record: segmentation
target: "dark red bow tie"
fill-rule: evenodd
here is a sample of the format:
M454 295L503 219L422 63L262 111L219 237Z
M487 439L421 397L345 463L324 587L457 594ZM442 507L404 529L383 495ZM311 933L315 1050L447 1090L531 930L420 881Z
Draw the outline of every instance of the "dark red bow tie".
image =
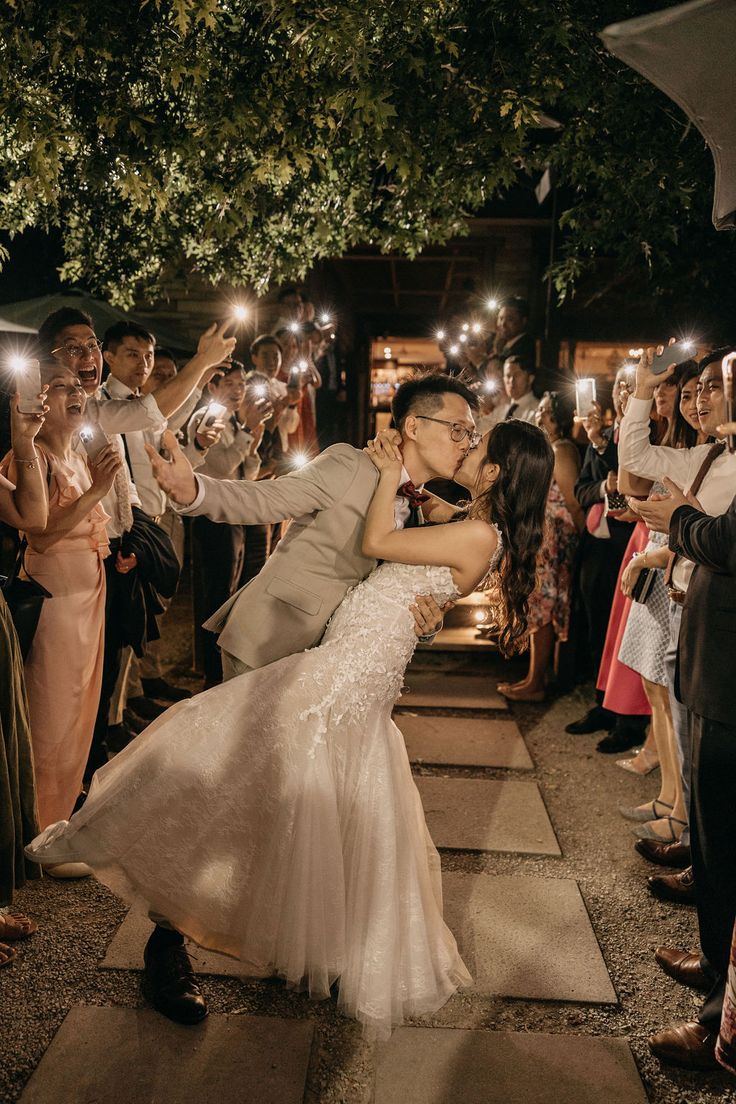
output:
M417 509L421 507L422 503L429 501L430 495L424 493L418 490L410 480L402 484L398 489L397 495L407 499L411 508Z

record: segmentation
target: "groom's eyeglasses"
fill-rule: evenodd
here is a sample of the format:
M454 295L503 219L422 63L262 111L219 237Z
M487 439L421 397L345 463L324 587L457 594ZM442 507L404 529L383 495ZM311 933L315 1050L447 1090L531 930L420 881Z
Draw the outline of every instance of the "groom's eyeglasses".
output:
M432 421L450 427L450 434L451 440L455 443L460 443L464 441L466 437L469 439L469 448L474 449L480 442L483 436L475 430L469 429L460 423L453 423L448 421L427 416L417 415L417 419Z

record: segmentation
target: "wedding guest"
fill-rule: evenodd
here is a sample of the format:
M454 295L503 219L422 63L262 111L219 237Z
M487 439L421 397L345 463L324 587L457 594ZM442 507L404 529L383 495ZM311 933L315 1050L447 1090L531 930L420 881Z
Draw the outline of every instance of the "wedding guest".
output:
M257 575L265 564L270 554L271 542L271 525L243 525L244 543L242 566L237 588L243 587ZM266 439L266 425L272 422L272 416L266 417L267 409L272 409L270 404L271 382L269 377L257 371L251 371L246 374L246 395L238 416L248 422L252 402L266 401L269 405L262 410L264 417L259 426L261 438L257 447L262 470L255 477L260 479L263 468L263 446ZM266 473L264 478L271 478L270 474Z
M582 533L577 571L577 611L586 630L593 673L596 680L601 669L611 610L623 557L633 531L636 520L634 516L607 511L609 497L617 492L619 426L631 384L630 370L623 366L616 374L612 394L615 416L613 427L604 427L599 403L580 421L590 442L585 455L582 471L575 487L576 498L586 513L585 529ZM648 716L618 714L603 706L605 690L596 688L595 703L585 716L568 724L564 730L572 734L584 734L604 730L608 733L597 745L612 752L625 751L641 743Z
M569 627L573 568L579 535L584 525L584 514L573 492L580 473L580 455L571 438L574 420L574 403L559 391L547 391L539 403L536 415L536 423L546 434L554 452L554 473L545 509L545 533L537 563L537 584L529 599L529 667L526 677L517 683L500 683L498 691L509 700L542 701L545 696L545 679L556 641L567 641Z
M16 951L9 944L28 938L38 929L35 921L12 908L14 893L29 880L40 877L40 868L25 859L24 848L39 830L34 783L29 714L22 656L15 628L3 594L0 589L0 967L10 964L16 957ZM21 414L18 408L19 395L15 394L10 401L10 433L15 472L15 485L0 474L0 521L18 530L45 529L48 516L47 494L34 441L44 421L44 414ZM44 405L44 391L39 396Z
M47 527L30 526L25 531L28 542L24 565L28 573L54 596L43 604L38 627L25 663L40 826L70 817L79 796L98 706L103 663L105 580L103 561L109 551L106 524L108 518L100 504L110 488L123 461L113 446L107 445L92 464L73 445L84 420L86 399L80 379L53 359L42 361L42 381L48 384L48 415L37 439L38 463L49 488L49 510ZM15 479L17 464L11 460L10 479ZM48 871L65 877L70 871Z
M689 1069L716 1069L715 1051L723 1014L721 1057L728 1066L733 1057L733 996L725 1001L736 909L736 802L732 799L736 769L736 728L733 710L733 687L736 676L736 654L733 647L733 597L736 590L736 499L732 498L725 512L710 517L692 494L665 476L669 498L640 504L640 512L655 530L668 530L670 550L691 564L684 598L677 659L679 696L690 712L692 741L691 846L702 957L659 947L656 958L673 979L707 990L697 1021L680 1023L649 1038L650 1050L664 1062ZM717 494L722 479L736 461L733 455L719 452L730 461L716 473ZM713 378L707 367L701 375L700 382L708 387ZM648 391L649 376L642 370L639 390ZM697 455L683 471L687 476L697 461ZM704 478L699 494L705 491L707 482ZM689 451L702 455L702 448ZM731 488L736 484L732 470ZM706 493L712 498L713 486Z
M635 833L639 839L666 844L677 843L687 823L675 737L667 687L665 656L670 634L668 603L663 570L667 563L666 534L650 533L644 549L635 555L623 572L621 586L624 595L631 600L618 655L618 661L639 675L651 710L650 735L654 750L644 747L640 754L655 754L660 767L660 786L657 798L637 806L620 806L619 810L625 818L640 823ZM678 372L658 384L654 391L655 409L658 418L667 424L670 446L678 447L679 441L670 434L678 399L678 381L680 370L678 365ZM651 573L651 585L645 602L633 601L637 582L643 569ZM650 494L660 494L665 490L661 484L653 483Z
M270 399L273 412L265 424L264 439L269 441L268 457L274 456L273 465L269 474L273 473L279 454L285 454L288 450L289 435L295 433L299 425L300 418L298 409L301 398L301 383L290 377L285 381L279 378L282 365L281 347L277 338L269 334L263 334L256 338L250 348L250 357L255 370L269 377ZM265 467L269 463L262 456ZM269 442L273 436L273 444Z
M523 420L534 424L536 420L536 413L539 401L536 396L533 389L535 373L533 362L517 356L511 356L503 362L503 383L508 402L501 403L494 409L492 417L494 422L516 419Z
M187 429L187 455L199 473L219 479L256 479L260 468L260 460L257 450L263 430L263 419L270 414L269 400L247 393L244 367L239 361L231 360L219 366L220 371L207 386L208 398L226 409L221 416L223 429L216 443L205 449L198 440L198 429L209 408L203 406L191 416ZM242 525L217 524L202 516L195 519L192 526L194 550L195 612L198 626L221 606L237 589L243 564L244 534ZM199 628L206 688L222 681L222 665L214 634Z
M519 358L533 368L536 360L535 340L529 330L529 309L527 300L519 296L512 296L503 300L499 309L496 321L496 332L493 351L489 360L490 366L501 370L508 358Z
M688 867L690 862L689 833L690 745L688 712L677 698L675 691L675 664L679 634L682 606L667 597L667 629L665 642L664 665L672 726L674 732L676 756L675 769L679 771L682 796L682 817L685 822L677 842L665 843L650 839L639 839L635 849L650 861L665 865ZM696 405L699 368L694 360L679 366L677 378L678 396L672 418L662 444L671 447L690 448L705 442L705 437L700 428ZM667 567L669 552L666 546L658 550L651 548L632 561L622 582L625 587L634 587L641 571L647 569L663 569ZM667 897L668 881L661 885L659 879L649 879L649 885L655 895Z

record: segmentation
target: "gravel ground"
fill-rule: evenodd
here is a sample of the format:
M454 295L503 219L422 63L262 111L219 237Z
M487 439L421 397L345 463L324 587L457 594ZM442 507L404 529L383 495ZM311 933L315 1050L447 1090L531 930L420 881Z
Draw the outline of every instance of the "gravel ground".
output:
M656 968L651 951L659 944L695 949L698 943L695 910L657 902L647 891L645 877L655 870L636 855L629 827L616 812L617 805L639 802L655 795L657 775L642 779L615 768L614 758L595 753L596 736L572 737L563 733L565 723L583 713L589 702L581 690L544 705L514 705L512 709L536 766L523 776L538 781L563 852L563 858L443 852L445 870L574 878L578 881L620 1002L613 1007L457 995L427 1024L460 1028L621 1036L629 1040L651 1104L706 1104L736 1101L736 1080L725 1074L691 1074L662 1067L648 1052L647 1035L671 1022L694 1018L700 1003L699 995L672 982ZM0 1103L15 1102L70 1007L76 1004L143 1006L137 973L95 969L125 912L119 901L93 880L59 884L48 878L19 892L15 904L39 920L39 934L23 945L14 966L0 971ZM332 1002L317 1003L285 991L279 983L205 977L202 984L212 1011L312 1019L316 1032L305 1097L307 1104L372 1104L373 1047L363 1042L357 1026L338 1015ZM182 596L167 635L177 678L183 682L189 672L186 596ZM420 773L474 777L508 777L506 771L424 767ZM493 677L501 670L498 659L483 657L479 665ZM421 662L442 662L440 655Z

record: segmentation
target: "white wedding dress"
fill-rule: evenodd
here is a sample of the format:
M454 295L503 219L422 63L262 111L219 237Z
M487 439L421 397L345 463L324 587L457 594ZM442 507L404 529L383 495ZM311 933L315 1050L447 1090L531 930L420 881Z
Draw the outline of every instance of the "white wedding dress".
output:
M384 1038L407 1016L431 1013L443 1005L455 990L472 982L443 918L440 861L428 832L401 733L390 718L417 640L409 607L418 593L432 594L439 605L458 596L449 568L385 563L349 592L332 617L320 646L241 675L166 711L112 761L96 773L85 805L71 820L50 826L29 846L28 856L42 862L85 861L100 879L126 900L140 899L200 945L239 958L246 976L251 966L271 972L316 997L327 997L334 982L339 981L338 1007L364 1024L368 1034Z

